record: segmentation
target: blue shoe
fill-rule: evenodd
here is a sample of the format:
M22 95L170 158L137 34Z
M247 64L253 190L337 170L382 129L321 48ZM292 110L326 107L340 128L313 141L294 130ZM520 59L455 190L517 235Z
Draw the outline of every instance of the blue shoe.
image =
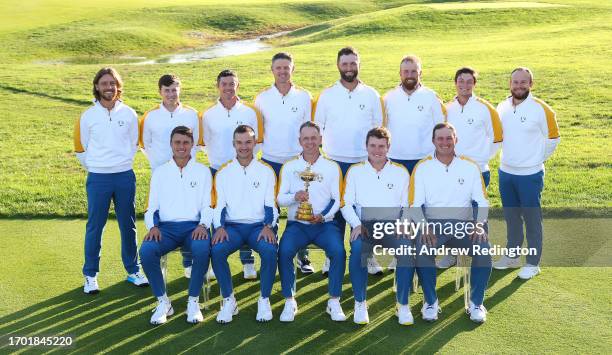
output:
M149 285L148 279L139 270L139 272L131 274L128 275L126 280L136 286L141 287L145 287Z

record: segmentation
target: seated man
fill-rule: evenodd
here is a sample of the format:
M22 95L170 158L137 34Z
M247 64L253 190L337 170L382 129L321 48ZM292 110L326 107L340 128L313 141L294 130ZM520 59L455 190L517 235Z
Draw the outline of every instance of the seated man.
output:
M358 324L367 324L369 320L366 301L367 277L368 279L367 260L373 248L366 246L365 229L361 220L364 216L364 208L386 208L386 213L393 211L397 212L393 219L399 218L401 209L408 207L408 199L409 175L408 171L403 165L390 161L387 156L391 139L389 131L383 127L378 127L370 130L366 136L366 148L368 157L366 161L352 165L347 172L341 212L352 228L350 238L351 252L349 260L349 272L355 299L354 322ZM400 324L405 325L413 324L413 318L409 309L408 300L412 278L414 273L414 267L406 261L402 261L396 265L397 297L398 306L396 312ZM408 239L397 239L383 241L383 243L402 244L412 245L412 241Z
M297 311L297 304L295 300L295 276L293 260L298 252L310 244L314 244L323 249L330 260L329 282L328 291L330 296L326 311L334 321L346 321L339 300L341 295L346 256L343 243L343 236L334 217L340 206L340 168L337 163L322 156L319 150L321 139L320 129L317 124L307 121L299 127L299 142L302 148L302 154L284 163L281 169L279 193L277 199L279 206L288 207L287 224L279 245L279 263L282 293L286 299L284 309L280 317L281 322L292 322ZM313 219L309 221L296 219L296 214L301 202L311 202ZM304 191L304 182L298 175L309 167L316 177L309 185L309 191Z
M215 231L212 243L212 265L218 281L223 299L222 307L216 318L218 323L229 323L238 312L237 303L233 293L232 277L227 259L229 255L238 250L245 244L258 253L261 259L260 282L261 296L258 301L257 322L269 321L273 318L269 298L276 273L277 261L277 250L276 237L274 229L278 215L274 197L276 181L273 169L268 165L253 158L253 151L256 144L255 131L248 125L239 125L233 132L233 143L237 157L222 165L215 175L214 184L217 200L213 216Z
M449 123L439 123L434 127L432 137L435 148L435 157L429 156L418 163L413 172L410 194L411 212L414 223L427 222L427 226L417 239L416 259L417 271L424 292L424 302L422 310L423 320L434 321L438 318L439 309L436 291L436 270L434 260L435 254L425 253L423 249L438 248L445 245L449 248L459 248L466 251L472 257L471 274L471 296L468 312L472 321L480 323L486 321L486 310L483 304L484 294L491 271L491 258L489 254L474 252L480 249L490 248L486 231L486 223L488 202L486 198L484 182L478 164L462 156L456 157L454 147L458 140L453 126ZM479 206L475 219L472 205L474 201Z
M191 252L193 260L191 277L189 281L189 298L187 308L187 322L194 323L202 322L203 318L198 301L205 274L209 264L210 250L209 227L212 220L211 195L212 187L212 178L209 168L195 161L195 157L190 157L194 143L192 130L187 127L179 126L172 130L170 138L174 158L155 170L152 177L147 210L145 214L145 223L149 231L145 237L140 250L141 261L154 295L158 298L159 303L150 320L151 324L161 324L166 322L168 316L172 315L174 311L167 295L160 265L160 258L179 247Z

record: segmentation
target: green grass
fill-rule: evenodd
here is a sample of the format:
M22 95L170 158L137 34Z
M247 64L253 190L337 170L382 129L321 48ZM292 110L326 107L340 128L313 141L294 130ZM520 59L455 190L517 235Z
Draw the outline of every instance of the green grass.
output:
M535 350L557 353L607 353L612 345L612 321L609 310L612 301L611 268L595 267L544 267L541 275L528 282L516 280L516 271L493 271L485 302L489 312L487 324L480 326L473 324L463 312L463 292L454 290L454 268L440 273L437 289L443 311L438 322L431 324L423 322L418 315L422 302L422 293L413 294L409 301L417 322L411 327L399 326L393 314L392 274L387 272L383 277L370 277L368 292L370 325L358 326L349 321L340 324L332 322L324 312L327 282L319 273L297 279L299 310L295 323L283 324L277 320L283 306L278 275L271 298L275 319L266 325L255 322L258 282L243 282L237 255L230 257L236 294L241 312L230 325L218 325L214 320L220 299L216 280L212 286L211 310L204 311L205 322L195 327L184 322L187 282L182 276L179 256L173 253L169 260L169 294L177 313L166 325L154 328L147 324L155 302L148 288L138 289L126 283L119 252L120 245L116 221L110 220L104 238L100 280L102 292L96 296L83 295L81 287L82 239L85 221L76 219L2 221L0 233L7 248L1 248L0 285L0 353L10 351L4 336L19 335L72 335L76 344L69 352L90 353L104 351L119 353L153 351L157 353L174 353L192 350L220 352L315 353L391 352L498 353L529 353ZM556 235L572 232L588 223L598 231L610 226L594 220L550 219L545 222L549 254L574 250L572 246L556 241ZM352 317L353 296L347 272L343 286L342 305L348 316ZM502 221L492 220L492 233L498 241L504 227ZM603 254L609 264L610 243L601 235ZM311 251L315 266L320 270L321 252Z
M458 9L454 6L440 7L393 3L393 7L364 14L353 2L341 7L323 2L304 4L292 3L252 5L249 10L274 19L276 27L285 22L275 22L280 14L300 13L305 18L310 16L311 23L345 14L345 18L323 22L315 30L307 28L291 36L277 40L279 48L245 56L221 58L204 62L173 65L116 65L125 79L125 101L141 113L158 103L156 81L161 74L172 70L183 78L183 102L203 110L215 97L214 78L222 68L237 69L242 79L241 96L250 100L257 92L270 83L269 58L276 50L285 49L294 53L297 61L296 82L315 94L338 78L334 57L338 48L347 44L355 45L362 54L361 78L383 94L397 83L398 60L407 52L419 53L424 62L424 82L448 101L455 95L451 77L458 66L467 65L475 66L481 74L476 92L495 104L507 96L508 73L517 65L527 65L536 72L535 94L546 101L556 110L563 140L555 154L548 163L543 203L546 207L576 210L589 207L608 208L612 206L612 168L608 144L612 120L608 103L612 100L609 38L612 16L609 8L593 4L542 8ZM72 123L90 103L90 80L101 64L36 65L26 55L20 63L12 63L10 51L6 49L5 64L0 63L0 108L7 114L0 124L2 160L0 164L0 216L84 216L86 212L83 183L85 176L72 152ZM138 153L135 165L138 181L138 212L143 211L149 173L145 158ZM192 7L129 9L161 14L174 11L189 18ZM492 205L500 206L495 159L492 165L493 177L489 191ZM74 31L85 30L79 24L103 25L90 18L66 24ZM187 28L190 20L177 16L173 21ZM126 40L124 50L131 53L139 49ZM30 31L52 31L58 24L40 27ZM37 57L38 61L54 57L56 51L49 44L49 57ZM371 10L382 7L373 2L364 8ZM228 11L229 5L217 7L215 11ZM288 24L296 18L287 15ZM61 38L54 35L57 42L62 43Z
M155 1L134 0L79 3L28 0L0 4L1 12L7 14L0 25L0 137L0 234L6 247L0 250L0 353L8 352L4 335L74 335L78 345L68 351L93 352L185 352L192 349L219 352L393 352L530 353L538 350L567 353L607 353L611 347L611 293L609 259L609 212L612 205L612 156L609 149L612 115L609 103L612 99L611 39L612 6L595 0L568 0L538 2L429 2L413 0L349 2L317 1L246 1L229 3L217 0ZM552 217L545 220L545 261L558 266L561 259L571 260L574 265L592 265L600 267L545 267L542 275L527 283L516 281L514 272L494 272L485 303L490 311L488 324L476 327L463 315L461 294L453 289L454 270L441 273L438 286L444 311L438 323L399 327L392 315L391 275L370 279L369 297L371 325L333 324L324 314L326 281L317 275L298 279L300 314L295 324L258 324L254 321L258 284L241 281L236 257L231 258L241 311L236 322L223 327L214 323L214 311L205 313L206 323L193 327L183 321L185 285L176 255L171 258L169 291L179 314L164 327L152 328L147 323L153 303L149 289L133 289L123 281L116 224L110 220L105 237L100 282L104 290L97 298L81 294L82 240L86 213L85 174L74 156L72 142L73 122L91 103L91 78L102 65L114 64L125 79L125 102L141 113L158 103L156 80L165 72L174 72L183 78L183 102L202 110L215 98L214 77L223 68L236 68L241 78L240 96L248 100L270 83L269 58L278 50L289 50L296 58L295 82L315 94L338 78L334 55L344 44L358 47L362 57L361 78L382 94L398 83L398 62L405 53L417 53L424 61L424 82L448 101L454 96L453 73L460 66L471 65L480 71L477 93L495 104L508 95L508 73L519 64L531 67L536 74L535 94L550 104L557 113L563 141L547 165L543 204ZM277 48L254 54L186 64L122 65L122 56L153 56L230 39L300 28L272 42ZM143 213L150 171L143 154L136 154L137 212ZM493 206L500 206L495 158L489 195ZM343 289L343 305L350 317L353 299L347 274ZM272 298L274 314L278 317L283 305L276 282ZM504 238L503 222L494 220L492 238ZM410 299L414 315L418 314L423 295L417 294ZM322 256L314 253L315 264L320 267ZM68 64L39 64L62 60ZM584 219L590 213L604 218ZM199 153L198 160L206 162L205 154Z

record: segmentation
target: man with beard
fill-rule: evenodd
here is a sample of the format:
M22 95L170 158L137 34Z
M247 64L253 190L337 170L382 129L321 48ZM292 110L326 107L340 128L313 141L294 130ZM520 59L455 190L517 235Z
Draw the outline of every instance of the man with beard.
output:
M504 134L499 175L500 192L507 228L507 248L521 247L524 239L523 222L525 226L528 248L536 248L538 254L526 256L526 263L517 274L520 279L530 279L540 272L539 264L542 251L542 229L541 194L544 183L544 163L554 152L560 140L559 130L555 113L547 104L530 93L533 83L533 75L529 68L519 67L512 71L510 83L511 96L499 104L497 108L501 118ZM504 256L494 264L494 268L499 269L515 268L520 266L520 259Z
M365 160L368 155L364 143L368 130L384 124L384 109L382 101L377 91L361 82L358 77L360 66L359 54L353 47L344 47L337 53L337 66L341 79L321 92L313 105L313 120L322 128L323 146L324 153L340 165L343 177L351 165ZM382 269L372 257L369 272L382 275ZM341 214L337 213L336 217L340 225L341 232L344 232L346 224ZM329 269L329 259L326 259L322 271L325 275Z
M127 281L137 286L147 286L148 282L145 276L140 272L137 257L137 247L135 217L135 201L136 179L132 169L134 156L138 148L138 119L135 111L120 101L123 84L121 78L115 69L108 67L100 69L93 80L94 103L76 122L74 132L74 142L76 155L83 166L88 172L86 185L88 212L88 218L85 237L85 259L83 270L85 279L84 292L88 294L95 294L99 292L97 277L99 267L102 235L108 216L111 200L113 201L121 236L121 254L124 267L128 274Z
M408 55L401 60L399 73L401 82L397 87L386 93L384 100L387 118L386 126L394 137L404 137L400 139L395 139L389 150L389 157L392 161L400 163L406 167L411 175L417 162L433 152L434 147L431 141L431 131L435 125L445 121L445 108L441 100L434 91L424 86L421 81L422 77L422 68L421 61L416 55Z
M295 67L291 53L279 52L272 57L271 71L274 77L274 84L260 92L255 99L255 107L260 110L264 124L264 141L262 145L262 160L272 166L278 180L280 176L280 169L284 163L300 154L301 150L299 142L299 128L303 123L311 120L311 111L312 99L309 92L299 87L292 82L292 77ZM310 262L307 248L299 251L297 261L298 267L303 274L312 274L314 270Z

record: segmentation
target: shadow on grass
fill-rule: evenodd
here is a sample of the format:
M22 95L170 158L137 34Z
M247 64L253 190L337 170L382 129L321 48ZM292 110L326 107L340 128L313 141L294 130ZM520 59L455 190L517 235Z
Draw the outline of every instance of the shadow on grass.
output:
M411 327L399 326L394 315L395 295L391 290L395 274L387 272L382 276L369 276L368 281L370 324L363 326L352 323L353 299L349 276L344 275L342 305L348 317L347 322L333 322L325 312L328 280L319 273L298 276L297 297L299 312L294 323L281 323L278 319L285 302L280 292L273 292L271 299L275 319L268 323L257 323L255 319L260 282L243 280L241 274L234 274L233 279L240 312L231 324L219 325L215 320L220 300L218 284L213 281L210 309L203 312L205 319L202 324L192 325L185 322L186 297L176 295L186 290L188 281L180 277L168 283L168 293L174 300L175 313L165 325L154 327L148 324L151 309L156 305L149 288L135 288L130 284L123 282L104 288L100 294L93 296L83 294L80 287L0 318L0 333L4 337L14 335L69 335L74 337L74 346L62 349L69 352L89 353L103 351L122 353L139 351L170 352L186 352L192 350L220 352L246 352L291 353L340 351L345 352L359 351L372 352L382 349L402 351L432 352L439 349L459 333L472 330L477 327L464 313L462 292L455 292L454 281L439 285L438 294L441 300L453 299L446 304L438 322L430 324L420 320L421 295L412 293L411 297L420 301L411 303L416 323ZM486 299L486 306L491 309L508 297L523 284L518 281L513 281ZM490 285L506 276L508 272L493 272ZM51 352L59 349L38 347L29 349L38 352ZM0 347L0 352L11 351L4 342Z

